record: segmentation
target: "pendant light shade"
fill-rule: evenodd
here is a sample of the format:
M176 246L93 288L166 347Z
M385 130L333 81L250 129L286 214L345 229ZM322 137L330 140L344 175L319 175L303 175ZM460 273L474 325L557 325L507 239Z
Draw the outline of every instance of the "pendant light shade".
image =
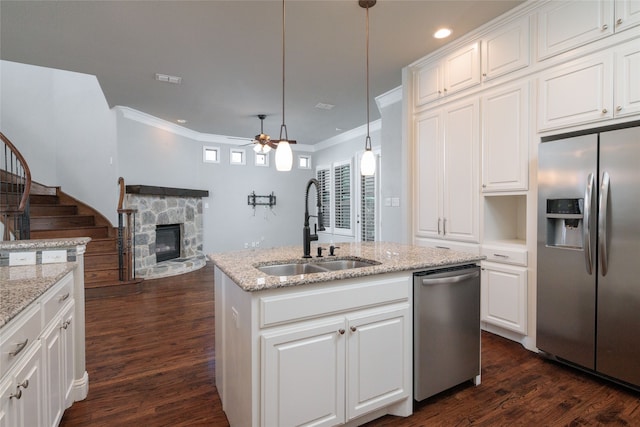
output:
M371 148L370 127L369 100L369 8L374 6L376 4L376 0L359 0L359 5L366 9L366 100L367 122L367 135L365 141L365 149L360 162L360 170L362 176L371 176L375 174L376 164L376 160Z

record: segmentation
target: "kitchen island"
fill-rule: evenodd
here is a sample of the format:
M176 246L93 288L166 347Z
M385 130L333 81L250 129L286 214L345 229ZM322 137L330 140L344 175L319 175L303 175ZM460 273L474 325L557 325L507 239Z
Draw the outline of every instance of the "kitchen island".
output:
M412 379L412 341L413 271L424 270L479 262L481 256L447 250L379 242L339 243L334 257L303 259L300 246L260 250L250 250L208 255L215 265L216 361L216 383L227 418L232 426L359 425L387 414L410 416L413 406ZM269 266L311 263L321 266L334 260L362 262L364 267L288 275L270 275L260 270L269 271Z

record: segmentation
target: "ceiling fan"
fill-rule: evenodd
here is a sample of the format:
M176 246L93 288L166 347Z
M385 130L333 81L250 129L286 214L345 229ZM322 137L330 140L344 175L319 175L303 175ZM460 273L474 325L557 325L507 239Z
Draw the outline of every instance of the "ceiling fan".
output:
M250 144L254 145L253 149L257 153L268 153L272 149L277 149L277 146L280 140L274 140L268 135L264 133L263 124L266 114L258 114L257 116L261 122L261 128L260 133L256 135ZM296 141L292 140L288 140L289 144L296 144Z

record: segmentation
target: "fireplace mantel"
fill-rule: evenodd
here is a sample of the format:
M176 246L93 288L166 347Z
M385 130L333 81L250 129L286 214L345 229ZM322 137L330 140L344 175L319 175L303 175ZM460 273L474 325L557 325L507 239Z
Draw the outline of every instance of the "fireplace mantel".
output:
M142 185L126 185L126 194L165 196L178 197L190 197L201 198L210 196L208 190L185 189L177 188Z

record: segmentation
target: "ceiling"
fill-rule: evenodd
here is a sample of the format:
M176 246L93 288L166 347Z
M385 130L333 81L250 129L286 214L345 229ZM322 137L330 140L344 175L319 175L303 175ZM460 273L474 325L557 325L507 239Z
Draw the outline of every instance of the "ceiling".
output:
M90 74L97 77L110 106L126 106L174 123L179 118L187 121L183 126L198 132L250 138L261 130L257 114L265 113L264 131L277 139L282 118L282 2L273 0L191 1L54 1L0 0L0 59ZM286 2L286 121L289 137L303 144L313 144L366 123L365 46L365 13L356 0L291 0ZM379 0L370 11L370 68L371 120L380 118L373 98L401 85L401 68L521 3L521 0ZM155 80L156 73L182 77L182 84L163 83ZM453 35L443 41L431 37L442 26L453 28ZM336 105L330 110L316 108L317 103Z

